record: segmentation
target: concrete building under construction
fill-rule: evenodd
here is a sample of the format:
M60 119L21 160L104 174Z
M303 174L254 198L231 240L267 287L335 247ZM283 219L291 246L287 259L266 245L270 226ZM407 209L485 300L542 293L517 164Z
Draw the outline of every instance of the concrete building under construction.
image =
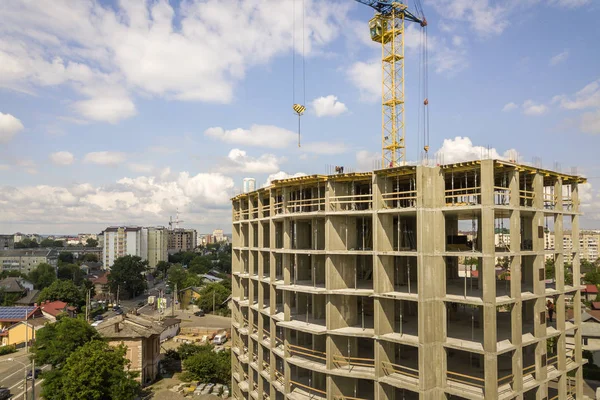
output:
M581 315L577 311L571 321L565 316L568 306L580 311L579 248L577 240L569 250L574 284L565 279L562 229L569 229L576 238L579 228L578 186L584 178L499 160L482 160L441 166L404 166L361 173L310 176L273 181L271 186L233 197L233 267L232 394L236 399L351 399L399 400L404 399L582 399ZM551 253L556 265L556 283L547 286L543 261ZM551 218L556 239L554 248L546 249L544 235L546 220ZM494 240L497 231L509 232L510 240ZM566 346L567 332L575 338L573 347ZM547 312L548 300L554 305L554 319Z

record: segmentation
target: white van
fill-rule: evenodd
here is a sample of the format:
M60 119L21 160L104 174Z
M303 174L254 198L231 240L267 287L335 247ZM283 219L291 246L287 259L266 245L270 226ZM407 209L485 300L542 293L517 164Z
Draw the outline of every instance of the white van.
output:
M213 344L217 345L221 345L225 343L227 340L226 334L218 334L214 337L213 342Z

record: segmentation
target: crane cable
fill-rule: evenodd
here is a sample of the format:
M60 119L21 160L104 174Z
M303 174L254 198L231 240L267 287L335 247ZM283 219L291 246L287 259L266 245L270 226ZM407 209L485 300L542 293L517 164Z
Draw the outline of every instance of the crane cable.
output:
M298 147L301 147L300 139L301 125L301 117L305 111L306 97L305 50L305 0L302 0L302 78L303 84L302 88L303 92L303 100L302 104L296 103L295 85L296 83L295 61L296 45L295 41L296 31L296 16L295 12L296 4L296 0L293 0L292 4L293 6L293 23L292 42L293 46L292 53L293 64L292 68L293 82L292 97L293 95L293 109L298 117Z
M429 102L428 97L428 51L427 28L427 21L424 15L420 0L415 0L414 4L417 14L422 21L421 23L420 42L420 57L419 80L419 89L420 93L423 97L422 132L423 141L424 159L428 160L429 142L429 110L428 106ZM419 111L418 130L420 136L421 134L421 107L419 107Z

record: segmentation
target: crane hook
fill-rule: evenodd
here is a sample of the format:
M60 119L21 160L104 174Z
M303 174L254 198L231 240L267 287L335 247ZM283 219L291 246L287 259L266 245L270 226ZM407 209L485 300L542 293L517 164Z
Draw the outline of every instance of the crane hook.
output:
M294 104L293 107L293 109L298 116L298 147L301 147L300 140L300 130L301 132L300 125L300 117L302 116L306 109L306 107L300 104Z

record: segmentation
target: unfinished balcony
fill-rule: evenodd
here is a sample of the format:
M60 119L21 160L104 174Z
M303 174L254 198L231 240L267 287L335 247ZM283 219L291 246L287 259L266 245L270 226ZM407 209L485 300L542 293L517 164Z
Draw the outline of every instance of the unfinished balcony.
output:
M321 218L313 218L311 219L295 219L290 222L290 228L291 248L294 250L304 250L317 251L325 249L325 219Z
M297 330L313 334L323 334L327 332L326 323L326 316L325 312L327 300L325 295L318 295L295 292L287 292L284 298L290 310L290 320L278 323L280 326Z
M373 202L371 178L370 176L353 181L332 181L330 184L332 185L334 195L329 197L330 212L361 212L370 211L372 208Z
M461 253L465 256L477 256L481 251L481 215L478 209L472 212L458 212L450 211L444 212L445 226L445 251L448 253Z
M275 354L280 357L285 357L285 330L282 326L277 326L275 330L275 338L274 346L272 349Z
M349 377L333 376L331 380L332 384L333 400L374 400L375 396L375 386L372 380L348 378Z
M288 214L295 213L311 213L325 211L325 193L326 185L320 183L313 185L305 186L298 188L291 189L288 193L288 200L286 206L286 211Z
M269 249L270 247L270 225L268 221L266 222L261 222L262 237L262 241L260 244L261 247L265 249Z
M511 203L511 196L510 183L514 173L513 169L503 168L499 168L497 165L494 172L494 205L499 206L509 206Z
M275 308L272 314L278 317L275 319L283 319L284 307L285 306L284 299L283 291L280 289L275 289Z
M270 318L266 317L263 316L262 320L261 329L261 333L259 337L259 338L264 346L270 347L271 345L271 322Z
M383 201L382 207L386 209L412 209L416 208L417 197L416 184L416 176L413 170L409 171L405 171L394 176L381 176L378 185L381 191L381 194Z
M338 294L357 295L367 296L373 293L373 256L360 255L356 256L348 255L331 255L329 257L333 266L330 270L329 289L332 293Z
M329 333L339 335L350 335L368 337L374 337L374 299L371 297L339 295L329 295Z
M270 314L271 291L271 288L269 284L264 282L259 282L262 294L262 298L260 302L259 303L259 311L263 313Z
M392 252L416 252L417 248L417 239L416 235L417 225L417 219L416 214L410 213L395 214L391 213L380 213L377 216L381 228L377 236L379 241L378 245L378 249L381 254Z
M325 255L295 254L290 255L291 281L289 285L280 285L279 287L284 290L300 291L307 293L325 293L326 289L325 269Z
M484 355L480 354L452 349L446 349L446 362L447 366L446 385L446 392L457 396L474 395L483 399L485 389Z
M382 296L388 297L401 298L416 300L418 299L418 277L417 258L410 256L384 256L380 255L378 258L379 267L384 280L380 280L376 283L380 285L378 289Z
M272 204L273 202L273 212L275 216L284 214L284 198L283 191L280 189L276 189L278 190L273 191Z
M523 368L522 372L523 380L523 388L526 389L530 388L536 385L536 382L538 378L538 374L536 370L536 344L525 346L522 347L522 364Z
M268 191L267 193L261 194L260 198L259 209L259 217L262 218L266 218L270 217L271 213L270 206L270 199Z
M331 341L332 345L330 349L332 356L332 368L331 372L337 375L352 377L367 378L365 379L373 378L375 373L375 363L374 340L365 338L341 336L331 336Z
M385 343L383 347L385 351L385 359L381 365L384 378L381 381L396 386L408 386L418 390L419 380L419 356L418 347L404 345L396 343Z
M446 334L447 336L446 343L454 348L459 348L471 351L483 352L483 341L484 337L483 318L483 306L478 306L468 305L451 302L446 302L446 311L447 315L446 322Z
M345 215L343 216L331 216L329 220L329 238L327 250L330 252L354 252L369 251L373 250L373 239L372 220L371 216L359 216Z
M533 185L534 175L522 173L519 177L519 203L521 207L527 207L529 208L534 207L535 193Z
M327 354L326 345L327 340L325 336L314 335L300 331L290 330L289 343L287 347L287 351L289 355L288 362L312 370L318 370L326 371Z
M419 392L415 390L415 391L404 388L400 388L396 387L383 383L382 382L381 386L384 392L388 399L403 400L419 400L420 398ZM453 396L450 400L455 400ZM461 400L457 398L457 400Z
M308 370L291 364L290 392L287 396L291 399L298 400L327 400L327 393L326 374Z
M452 168L446 170L444 175L445 189L445 201L446 207L469 207L481 205L481 176L478 165L471 169L458 171Z

